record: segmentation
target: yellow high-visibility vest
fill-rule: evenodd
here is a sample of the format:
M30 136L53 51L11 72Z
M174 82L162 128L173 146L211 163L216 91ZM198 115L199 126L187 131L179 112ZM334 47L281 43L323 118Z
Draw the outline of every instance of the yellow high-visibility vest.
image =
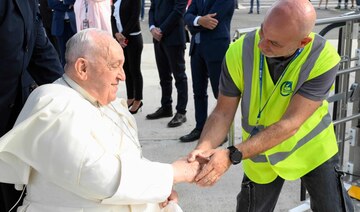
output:
M260 50L257 46L259 39L258 30L245 34L230 46L226 54L226 62L229 73L235 84L241 92L242 96L241 107L242 117L241 121L243 142L246 142L252 130L257 127L261 130L273 124L281 119L287 108L293 95L296 93L303 83L316 77L326 72L338 64L340 58L335 49L332 45L319 35L312 33L309 35L313 40L302 49L298 51L276 84L272 81L266 62L266 57L262 58ZM252 181L261 184L272 182L278 176L288 180L294 180L300 178L326 161L338 152L338 148L331 118L328 109L328 103L325 99L321 106L305 121L296 134L276 146L257 156L243 161L243 165L245 173ZM257 118L260 110L262 110L260 118ZM262 79L259 77L262 69Z

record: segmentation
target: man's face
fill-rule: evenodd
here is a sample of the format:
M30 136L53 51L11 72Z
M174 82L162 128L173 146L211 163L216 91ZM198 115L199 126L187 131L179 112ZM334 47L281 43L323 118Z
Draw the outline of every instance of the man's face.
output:
M282 27L268 22L264 22L261 26L259 33L260 39L258 46L263 54L267 57L286 57L290 56L295 53L296 50L300 47L300 43L292 32L290 31L294 31L288 28L290 27L282 26Z
M97 99L101 105L106 105L115 100L117 93L119 81L125 81L125 76L123 68L124 58L122 50L119 44L115 42L111 42L109 49L109 53L107 56L101 55L95 55L94 58L98 58L93 61L89 61L88 84L87 92L91 95Z

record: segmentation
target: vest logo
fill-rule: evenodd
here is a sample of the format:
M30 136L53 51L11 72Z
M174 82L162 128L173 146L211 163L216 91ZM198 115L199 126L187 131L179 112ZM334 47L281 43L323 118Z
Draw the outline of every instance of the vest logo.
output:
M291 94L292 92L292 83L293 85L292 81L286 81L282 83L280 89L280 94L283 96L287 96Z

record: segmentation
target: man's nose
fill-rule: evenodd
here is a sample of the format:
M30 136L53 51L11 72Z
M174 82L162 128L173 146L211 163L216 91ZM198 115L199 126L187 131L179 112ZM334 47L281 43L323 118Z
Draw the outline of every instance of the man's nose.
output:
M268 45L265 39L260 39L259 44L258 42L258 47L261 49L265 49L267 46Z
M118 73L117 77L122 81L125 81L126 77L125 73L122 67L121 67L118 72Z

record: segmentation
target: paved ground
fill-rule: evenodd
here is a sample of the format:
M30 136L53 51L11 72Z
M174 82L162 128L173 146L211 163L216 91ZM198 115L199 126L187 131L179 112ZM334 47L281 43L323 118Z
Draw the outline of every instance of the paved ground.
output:
M189 80L189 99L187 116L188 120L184 125L176 128L167 128L166 126L171 118L167 118L156 120L145 120L146 114L153 112L160 106L160 98L161 93L150 34L148 31L147 20L147 16L145 20L141 25L145 43L142 58L142 70L144 81L144 105L142 111L135 115L139 129L139 135L144 151L144 155L148 158L152 160L170 163L180 157L187 155L195 146L197 142L183 144L179 142L178 138L183 135L191 131L194 127L194 107L192 95L191 74L190 70L188 53L186 51L186 70ZM211 188L201 188L188 184L181 184L174 186L180 195L180 204L185 212L228 212L235 211L236 200L236 196L240 189L241 182L243 171L241 165L236 166L232 166L217 184ZM271 0L262 0L261 15L255 14L247 15L249 2L239 1L240 9L235 11L231 30L232 34L239 28L256 27L260 24L267 9L273 1ZM300 205L300 181L285 182L285 184L275 211L280 212L287 211ZM319 18L334 17L348 11L328 9L330 10L317 10ZM240 142L241 138L239 124L235 124L235 143ZM209 104L210 110L215 106L215 101L209 89ZM125 86L123 83L119 91L119 96L125 97ZM329 8L336 7L334 0L329 2ZM312 1L315 6L318 1ZM336 36L336 32L329 36ZM175 91L173 96L176 101ZM237 121L239 117L237 113ZM147 15L148 6L146 12Z

